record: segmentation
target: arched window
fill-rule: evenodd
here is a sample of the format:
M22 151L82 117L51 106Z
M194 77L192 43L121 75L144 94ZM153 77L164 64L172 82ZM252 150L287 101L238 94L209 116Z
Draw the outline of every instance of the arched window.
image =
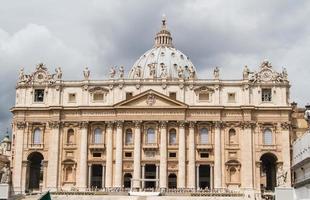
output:
M67 133L67 144L74 144L74 130L73 129L69 129Z
M204 128L200 129L200 143L203 144L208 144L209 142L208 129L207 128Z
M176 145L177 141L176 140L176 130L174 129L170 129L169 134L169 145Z
M96 128L94 131L94 143L97 144L103 143L102 140L102 130L100 128Z
M264 144L267 145L272 145L273 143L272 135L272 131L268 128L264 130L263 136Z
M132 130L133 129L128 129L126 130L125 143L127 145L129 145L133 143Z
M230 129L229 132L229 144L236 144L237 143L236 132L234 129Z
M33 138L33 144L41 144L41 132L40 128L36 128L34 131Z
M155 143L155 132L153 128L148 128L147 130L147 134L146 143L149 144Z

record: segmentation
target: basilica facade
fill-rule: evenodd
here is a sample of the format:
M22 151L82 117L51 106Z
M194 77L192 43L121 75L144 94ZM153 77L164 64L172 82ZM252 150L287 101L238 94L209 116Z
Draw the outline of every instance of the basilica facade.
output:
M38 190L49 190L54 191L75 189L81 191L97 188L131 188L135 190L150 188L166 191L171 188L188 189L206 189L213 190L222 188L253 193L263 190L273 190L278 185L291 186L290 165L290 137L291 131L290 116L292 109L289 103L289 90L290 86L285 69L278 73L267 59L256 66L253 73L247 66L240 68L240 80L221 80L219 67L215 67L212 80L201 77L193 64L185 54L175 48L172 42L172 37L163 18L160 30L155 37L154 46L138 59L126 75L123 67L111 67L109 79L103 80L93 80L89 68L84 68L82 80L63 80L61 68L57 68L55 74L50 74L48 68L43 64L37 65L33 73L27 74L21 69L16 89L16 104L11 110L13 114L12 168L13 174L12 181L15 194Z

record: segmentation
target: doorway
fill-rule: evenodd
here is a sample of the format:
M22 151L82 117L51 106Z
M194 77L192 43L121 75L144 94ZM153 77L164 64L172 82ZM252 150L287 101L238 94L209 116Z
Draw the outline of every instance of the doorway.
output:
M210 166L208 165L200 165L199 168L199 188L205 189L207 189L205 188L210 189Z
M154 164L146 164L145 167L145 177L143 178L148 179L156 179L156 165ZM146 181L145 184L145 188L156 188L156 181Z

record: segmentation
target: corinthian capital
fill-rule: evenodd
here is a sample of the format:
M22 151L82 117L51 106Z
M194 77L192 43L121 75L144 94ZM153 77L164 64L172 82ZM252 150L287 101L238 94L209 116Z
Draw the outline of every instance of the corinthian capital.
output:
M217 128L221 128L223 125L222 121L215 121L214 123L214 127Z
M90 124L86 121L83 121L79 123L80 128L88 128L88 124Z
M183 121L178 121L179 127L184 128L186 124L186 121L182 120Z
M196 122L194 121L190 121L189 124L189 128L194 128L196 124Z
M289 130L290 126L291 126L289 122L282 122L281 125L281 129L284 130Z
M61 123L62 122L56 121L51 121L49 122L48 123L49 127L52 129L56 129L60 127Z
M113 121L109 121L105 124L107 124L107 128L113 128L114 122Z
M25 128L26 126L26 122L20 121L15 123L17 124L16 125L17 129L21 130Z
M255 124L253 122L249 121L246 121L241 123L241 128L245 129L249 129L253 127Z
M117 128L122 128L123 127L123 123L125 122L121 121L116 121L116 124Z
M169 122L166 121L160 121L159 123L161 129L162 127L162 129L167 127L167 123Z
M135 128L140 128L142 123L142 121L136 120L137 121L133 121Z

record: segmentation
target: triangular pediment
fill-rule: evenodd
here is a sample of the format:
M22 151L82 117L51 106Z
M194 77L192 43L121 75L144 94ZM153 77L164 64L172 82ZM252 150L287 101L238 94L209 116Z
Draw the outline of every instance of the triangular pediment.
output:
M118 103L113 107L120 108L187 108L187 105L177 100L172 99L167 96L153 90L148 90L135 96L127 100Z

